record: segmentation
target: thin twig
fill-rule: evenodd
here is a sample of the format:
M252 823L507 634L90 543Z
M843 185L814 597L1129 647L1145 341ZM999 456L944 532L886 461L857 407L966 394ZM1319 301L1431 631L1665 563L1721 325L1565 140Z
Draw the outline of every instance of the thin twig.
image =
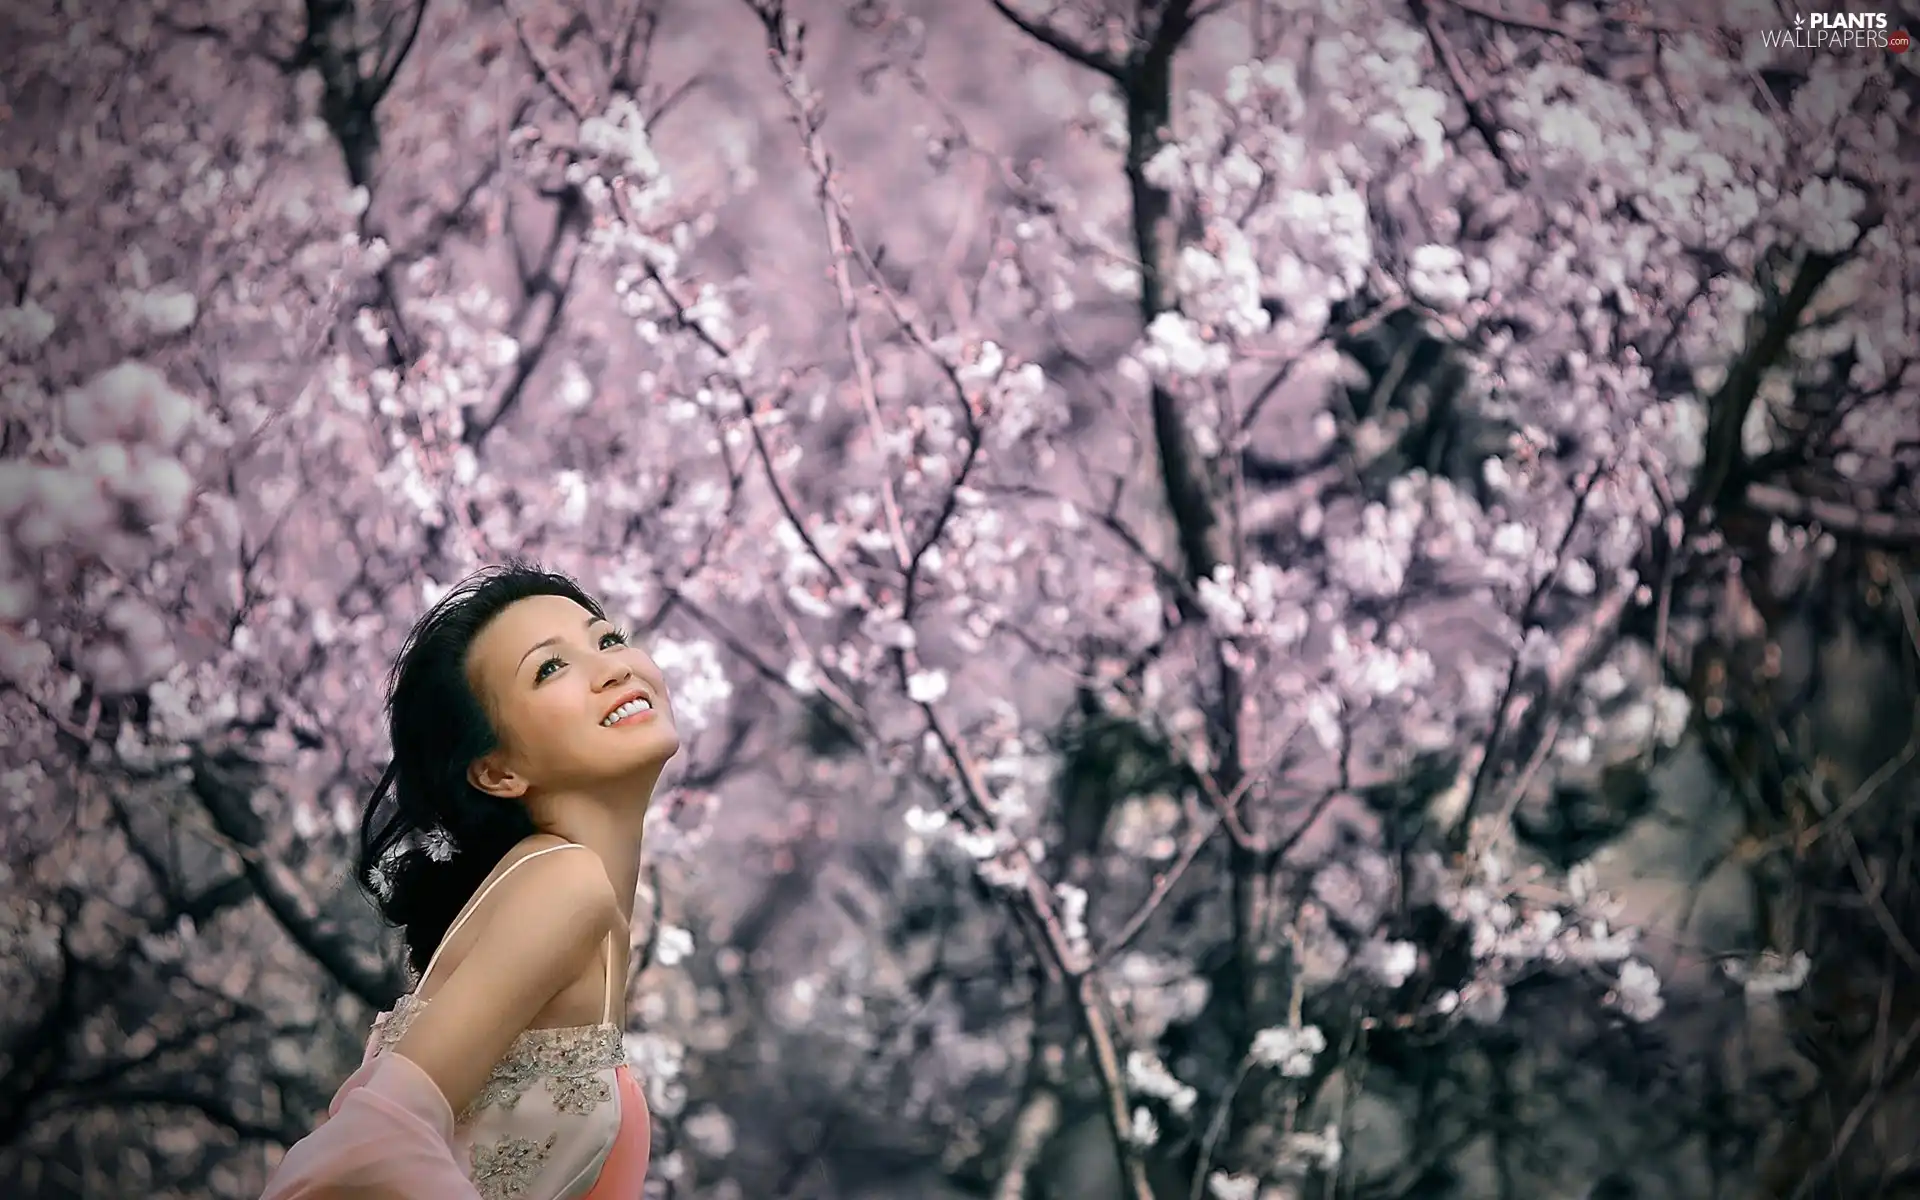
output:
M1507 680L1502 696L1495 709L1495 720L1473 776L1462 817L1462 828L1470 826L1472 817L1484 801L1487 791L1498 775L1506 741L1519 729L1532 707L1522 687L1524 654L1527 636L1535 629L1541 607L1559 581L1594 492L1613 467L1609 463L1596 463L1576 486L1574 503L1567 522L1556 545L1549 570L1534 583L1517 616L1522 641L1509 665Z
M1232 1105L1255 1064L1250 1055L1242 1058L1227 1090L1218 1104L1202 1137L1197 1164L1189 1191L1189 1200L1202 1200L1207 1191L1207 1181L1218 1145L1225 1133L1230 1117Z
M1471 81L1450 38L1428 0L1413 0L1414 7L1456 92L1462 101L1470 123L1504 170L1509 183L1517 187L1524 183L1524 175L1500 141L1501 127L1483 101L1477 89Z
M1118 83L1124 78L1125 64L1105 52L1088 47L1046 22L1023 15L1003 0L988 0L995 10L1023 33L1072 62L1104 75Z
M1779 485L1748 484L1741 497L1742 505L1754 511L1795 525L1820 526L1837 537L1890 549L1920 549L1920 515L1872 511L1844 503L1799 495Z
M1224 821L1222 813L1215 811L1208 814L1208 819L1197 822L1180 847L1174 862L1167 869L1156 876L1150 894L1115 934L1102 947L1093 958L1096 967L1104 965L1128 946L1152 918L1190 868L1202 849L1219 831Z
M879 407L878 392L872 360L866 344L858 299L853 285L846 227L839 207L829 202L828 193L836 170L818 134L818 99L799 70L801 50L794 29L779 5L761 5L756 10L762 12L769 45L769 58L793 110L792 119L801 135L803 148L816 182L829 252L830 268L869 437L877 453L887 453L887 432ZM884 471L877 485L888 535L898 565L905 570L914 558L893 479Z
M1069 938L1048 886L1026 852L1015 845L1003 853L1018 882L998 893L1031 943L1044 972L1065 987L1105 1100L1106 1116L1116 1138L1121 1166L1134 1200L1152 1200L1153 1193L1138 1151L1128 1142L1129 1106L1116 1035L1105 1007L1104 993L1084 952ZM801 71L800 29L777 0L745 0L763 25L772 67L788 98L820 203L833 278L854 370L855 386L876 451L886 453L887 440L872 363L866 344L850 266L855 254L842 201L834 193L834 166L818 134L821 117L816 96ZM959 781L956 813L971 831L1003 836L985 773L947 714L933 701L917 702L927 729ZM892 481L882 478L880 494L895 564L909 582L916 559ZM924 667L914 646L895 648L894 666L903 690Z
M519 9L520 0L505 0L516 37L538 80L564 104L577 120L586 121L591 114L591 105L588 99L573 88L545 52L537 48L527 30L525 20Z
M1508 12L1469 0L1445 0L1456 9L1496 24L1537 32L1584 44L1599 40L1603 33L1601 29L1584 30L1549 18ZM1704 23L1654 21L1641 18L1623 19L1609 16L1606 23L1627 27L1640 32L1656 34L1714 34L1726 31Z
M1838 1165L1845 1151L1881 1097L1882 1091L1878 1087L1868 1090L1852 1108L1835 1135L1832 1148L1822 1161L1804 1177L1789 1200L1803 1200L1812 1195L1830 1172ZM1892 1075L1904 1071L1920 1042L1920 1021L1915 1021L1902 1036L1894 1051L1887 1073Z

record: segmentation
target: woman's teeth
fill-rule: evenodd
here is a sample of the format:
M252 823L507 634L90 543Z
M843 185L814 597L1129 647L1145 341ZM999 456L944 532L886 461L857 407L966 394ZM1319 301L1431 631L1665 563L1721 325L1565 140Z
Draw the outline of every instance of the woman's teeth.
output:
M646 711L651 711L652 705L646 700L642 698L630 701L622 705L609 714L602 721L603 726L612 726L620 721Z

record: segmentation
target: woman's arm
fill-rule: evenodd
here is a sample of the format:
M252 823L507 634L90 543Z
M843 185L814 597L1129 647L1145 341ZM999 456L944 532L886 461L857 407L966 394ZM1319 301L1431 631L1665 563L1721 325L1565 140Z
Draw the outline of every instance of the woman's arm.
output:
M526 864L503 881L474 916L480 927L472 948L420 1011L392 1051L417 1065L438 1088L453 1112L461 1112L485 1083L503 1052L557 994L576 981L618 923L619 910L611 884L597 856L583 848L577 853L550 854Z

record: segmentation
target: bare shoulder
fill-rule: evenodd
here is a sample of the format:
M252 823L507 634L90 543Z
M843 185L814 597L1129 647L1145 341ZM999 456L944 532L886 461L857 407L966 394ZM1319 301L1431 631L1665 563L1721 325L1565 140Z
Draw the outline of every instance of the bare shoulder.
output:
M512 1041L553 997L575 980L617 927L620 910L612 885L598 856L586 848L567 846L556 839L530 839L515 850L494 877L497 884L481 905L472 942L394 1049L420 1066L440 1089L455 1113L464 1109Z
M498 901L488 923L527 932L540 931L549 935L602 936L618 920L620 910L613 886L598 855L584 847L545 836L527 839L508 856L496 894Z
M485 884L464 943L450 950L449 959L455 970L440 989L445 992L468 963L490 974L499 973L564 986L621 921L621 910L601 859L589 849L545 834L523 840L503 857Z

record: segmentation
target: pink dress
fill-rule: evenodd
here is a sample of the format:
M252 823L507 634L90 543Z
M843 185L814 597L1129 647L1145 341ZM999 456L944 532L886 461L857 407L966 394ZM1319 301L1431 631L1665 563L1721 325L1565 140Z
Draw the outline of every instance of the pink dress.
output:
M613 1020L615 985L613 943L609 937L606 956L607 989L601 1022L593 1025L525 1030L511 1045L475 1098L457 1118L431 1078L405 1056L391 1051L415 1015L429 1002L419 994L438 961L438 951L413 992L376 1020L360 1067L340 1088L322 1125L288 1151L261 1200L610 1200L641 1200L650 1153L650 1122L645 1099L627 1061L622 1027ZM537 851L517 861L477 894L441 941L443 947L499 881L527 860L572 846Z

